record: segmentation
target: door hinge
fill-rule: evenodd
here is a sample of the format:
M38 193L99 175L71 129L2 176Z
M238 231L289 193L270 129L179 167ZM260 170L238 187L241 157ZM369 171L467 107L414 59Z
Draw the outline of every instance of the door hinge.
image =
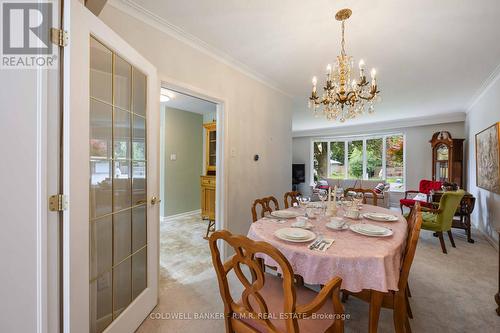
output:
M53 195L49 197L49 210L55 212L60 212L66 210L68 205L67 198L65 195L61 194L56 194L58 195Z
M61 47L63 47L67 46L69 38L67 31L62 30L57 28L51 28L51 42Z

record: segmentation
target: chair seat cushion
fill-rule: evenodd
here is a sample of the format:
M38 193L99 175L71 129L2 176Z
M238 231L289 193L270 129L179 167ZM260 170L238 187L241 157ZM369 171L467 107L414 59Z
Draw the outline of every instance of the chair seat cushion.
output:
M264 287L259 293L264 299L269 311L271 321L276 327L279 332L286 332L285 320L279 318L284 312L284 297L283 292L282 279L270 274L266 274ZM299 319L298 321L300 332L324 332L334 321L334 316L333 305L330 296L324 304L316 313L318 317L327 319L309 318ZM296 305L302 305L311 302L318 293L303 286L296 286ZM267 332L265 326L256 320L245 318L242 321L260 332ZM256 312L258 312L259 306L255 303L250 301Z
M400 205L408 207L413 207L417 201L418 200L410 199L401 199L400 201ZM422 207L427 207L431 208L433 207L432 203L430 203L422 201L418 201Z
M422 229L434 231L443 231L441 225L436 222L437 215L433 213L429 212L422 212Z

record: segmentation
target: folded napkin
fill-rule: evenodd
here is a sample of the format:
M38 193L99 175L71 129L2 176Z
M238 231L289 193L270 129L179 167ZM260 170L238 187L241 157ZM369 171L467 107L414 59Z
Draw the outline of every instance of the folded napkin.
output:
M334 239L323 238L321 241L316 244L316 246L313 247L313 245L315 245L316 241L315 241L309 245L309 249L320 252L326 252L330 246L334 243Z

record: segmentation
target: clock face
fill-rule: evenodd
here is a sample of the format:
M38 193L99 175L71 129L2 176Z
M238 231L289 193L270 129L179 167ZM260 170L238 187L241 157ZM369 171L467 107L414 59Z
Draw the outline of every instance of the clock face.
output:
M449 158L449 149L446 145L442 144L438 146L436 150L436 154L437 160L448 160Z

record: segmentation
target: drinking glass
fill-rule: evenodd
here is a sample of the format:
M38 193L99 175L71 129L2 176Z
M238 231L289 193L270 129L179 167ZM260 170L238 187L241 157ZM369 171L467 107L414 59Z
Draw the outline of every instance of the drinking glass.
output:
M321 208L324 210L326 210L325 201L328 197L328 192L325 190L321 190L318 192L318 196L321 202Z

